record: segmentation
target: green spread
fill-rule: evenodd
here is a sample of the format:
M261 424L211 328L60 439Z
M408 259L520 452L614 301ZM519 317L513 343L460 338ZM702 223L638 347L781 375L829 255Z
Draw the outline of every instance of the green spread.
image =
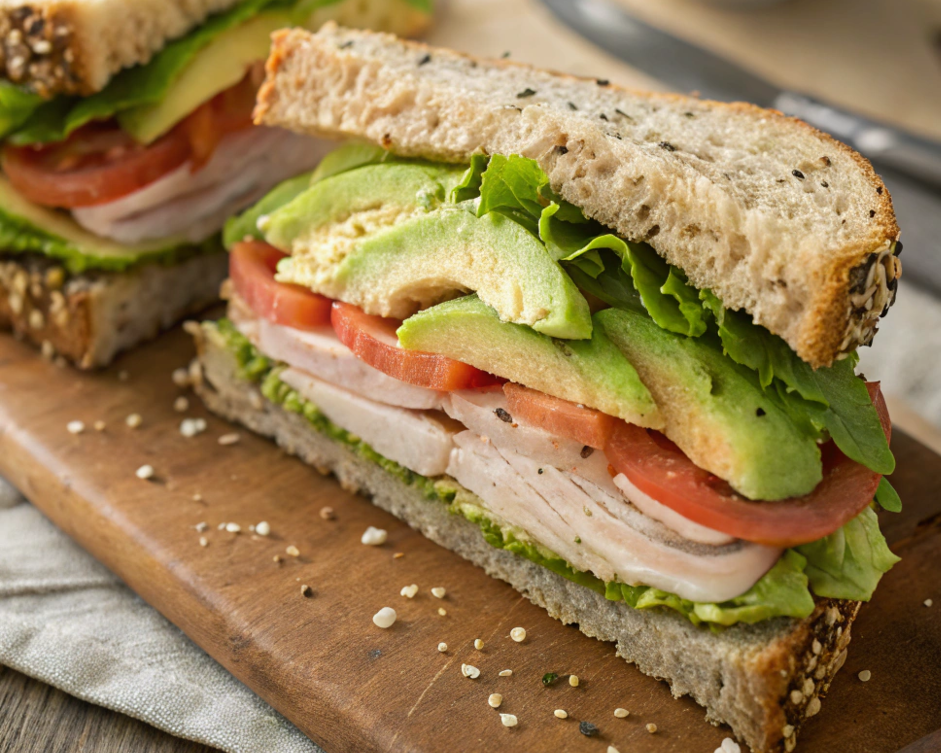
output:
M372 461L407 485L420 489L427 500L447 505L450 511L479 526L486 541L494 547L513 552L569 580L604 595L608 600L623 601L633 609L670 608L697 625L706 624L716 629L740 623L750 624L777 617L805 618L814 610L814 596L868 601L883 573L899 560L889 550L879 529L875 513L871 508L826 539L785 552L777 564L744 594L721 604L696 603L648 586L605 582L588 573L577 570L559 556L530 540L525 533L497 519L484 508L479 499L447 477L431 479L413 472L375 452L367 443L332 423L315 406L278 378L283 367L260 353L228 320L203 323L205 333L235 357L241 378L260 385L265 398L291 412L304 416L315 430L339 442L364 459Z

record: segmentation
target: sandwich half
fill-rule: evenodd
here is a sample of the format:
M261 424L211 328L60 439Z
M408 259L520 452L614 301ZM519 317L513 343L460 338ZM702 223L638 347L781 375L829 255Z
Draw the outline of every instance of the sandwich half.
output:
M271 32L290 23L315 28L330 18L410 34L422 30L430 19L430 0L38 0L1 0L0 13L0 139L4 140L0 181L0 328L8 328L42 346L44 354L62 356L85 368L105 365L117 354L216 300L227 261L218 234L226 218L257 201L281 181L313 167L325 151L323 145L280 129L253 126L251 115Z
M310 135L349 139L310 173L283 184L225 228L230 254L227 319L193 326L201 366L197 389L210 409L261 433L478 565L588 635L616 643L619 655L702 704L711 723L726 723L754 752L791 751L845 658L854 616L896 560L879 530L877 507L899 510L900 501L884 477L894 470L888 417L879 387L854 374L856 347L868 344L894 298L900 271L898 229L887 191L868 163L846 147L800 122L759 108L623 90L604 80L578 79L503 61L493 62L328 24L317 34L291 30L277 34L255 115L258 122Z

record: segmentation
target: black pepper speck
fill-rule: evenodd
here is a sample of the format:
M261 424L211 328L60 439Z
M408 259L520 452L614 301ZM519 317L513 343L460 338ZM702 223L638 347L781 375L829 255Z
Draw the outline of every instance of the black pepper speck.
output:
M875 210L870 210L869 213L870 218L873 218L875 215L876 214Z
M558 153L562 155L563 155L567 154L569 150L566 146L562 145L556 148Z
M496 408L494 411L495 415L502 421L506 423L512 423L513 421L512 417L505 409L501 408Z
M584 459L586 459L592 455L595 449L586 445L581 449L580 456Z
M659 142L658 146L670 152L676 152L676 147L670 143L665 141L661 141L663 142Z
M793 171L792 169L792 175L797 178L801 180L805 180L805 175L799 170L798 169L794 169Z
M883 187L880 186L876 188L877 194L881 195L883 192Z
M538 92L530 88L527 88L520 92L516 95L518 99L527 98L533 96Z
M339 49L347 49L353 46L353 40L349 40L339 45Z
M758 417L762 417L766 415L766 411L762 408L758 407L756 411L756 416Z
M579 725L579 729L580 733L588 737L593 737L598 734L598 730L597 726L591 723L586 721L582 721Z
M599 118L605 121L609 121L609 119L606 114L602 113L599 116Z
M597 79L597 84L600 86L604 87L609 86L610 82L609 80L605 79Z
M431 62L431 56L430 54L426 54L419 60L418 65L418 66L422 66Z
M827 181L823 181L822 183L821 181L821 186L825 188L829 188L829 184Z
M572 102L570 101L567 103L569 108L573 111L578 111L578 107Z
M538 470L538 474L541 475L544 473L544 469L543 468L539 468Z

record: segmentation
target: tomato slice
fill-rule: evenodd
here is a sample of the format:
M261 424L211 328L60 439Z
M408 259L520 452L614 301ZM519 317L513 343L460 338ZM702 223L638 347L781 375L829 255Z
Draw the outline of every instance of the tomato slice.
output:
M154 182L189 161L194 171L206 164L225 135L252 126L252 114L257 86L256 76L251 70L242 81L202 105L168 133L150 145L138 144L113 121L91 123L75 131L65 141L51 145L18 147L7 146L3 151L3 168L13 187L24 197L39 205L71 209L93 206L117 200Z
M259 241L247 241L235 244L230 254L229 269L234 291L257 314L275 323L299 329L312 329L330 325L331 300L297 285L281 283L275 280L276 265L286 255L269 244Z
M77 130L64 142L38 148L7 146L3 152L3 168L13 187L30 201L45 206L72 208L86 207L110 202L135 191L162 177L186 162L190 155L190 146L184 134L176 129L148 146L139 145L114 123L94 123Z
M881 477L864 466L845 457L831 441L823 446L823 479L811 493L802 497L772 502L754 502L741 497L724 481L697 466L674 444L658 433L620 421L605 451L614 471L624 474L640 490L688 519L707 527L747 541L774 546L789 547L815 541L832 533L862 512L875 496ZM878 383L867 383L871 397L878 412L887 438L891 438L891 428L885 403Z
M396 331L400 325L400 321L367 314L356 306L342 302L334 302L331 317L338 338L358 357L366 363L384 373L406 383L440 391L449 391L484 388L503 383L500 379L469 365L441 355L404 349L400 347Z
M557 436L573 440L591 448L604 449L616 427L618 420L610 415L513 383L506 383L504 387L509 413L515 418L543 429Z

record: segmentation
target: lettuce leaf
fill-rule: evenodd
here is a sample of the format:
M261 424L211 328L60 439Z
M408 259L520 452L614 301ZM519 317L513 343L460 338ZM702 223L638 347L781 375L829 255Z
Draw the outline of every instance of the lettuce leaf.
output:
M5 80L0 80L0 139L10 132L21 126L45 100L36 94Z
M877 515L870 506L864 512L831 535L813 543L796 548L807 560L806 572L813 592L822 597L869 601L882 575L901 559L890 551L880 530Z
M883 477L880 481L880 483L876 493L875 500L882 508L890 512L901 512L902 508L902 503L900 497L887 478Z

